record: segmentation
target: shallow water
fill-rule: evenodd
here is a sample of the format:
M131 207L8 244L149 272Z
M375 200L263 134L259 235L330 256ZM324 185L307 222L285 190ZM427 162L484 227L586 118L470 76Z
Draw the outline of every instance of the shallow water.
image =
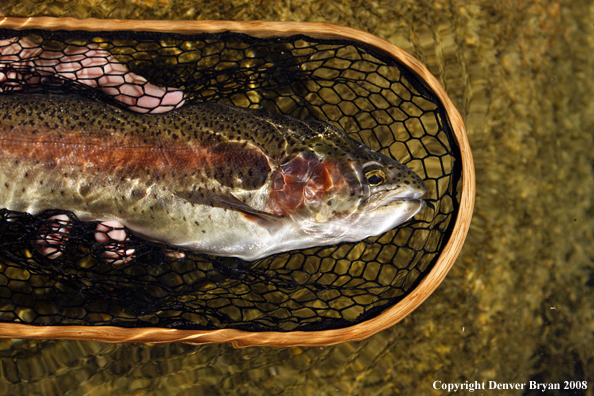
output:
M465 246L454 267L439 289L415 312L399 324L364 341L323 348L249 348L238 351L227 345L196 347L185 345L112 345L92 342L0 340L0 393L22 395L176 394L297 395L313 394L382 395L405 394L448 394L433 388L433 382L456 383L494 381L512 383L543 382L586 381L593 388L594 339L592 221L594 188L592 123L594 111L593 86L594 8L586 2L390 1L317 2L313 1L261 2L176 2L164 0L135 2L124 8L116 1L79 1L77 5L49 1L0 5L1 10L9 16L53 16L100 17L323 21L365 30L386 39L415 55L439 78L465 118L477 172L477 199L472 226ZM526 389L513 391L488 391L484 394L544 394ZM547 394L593 394L589 391L560 391Z

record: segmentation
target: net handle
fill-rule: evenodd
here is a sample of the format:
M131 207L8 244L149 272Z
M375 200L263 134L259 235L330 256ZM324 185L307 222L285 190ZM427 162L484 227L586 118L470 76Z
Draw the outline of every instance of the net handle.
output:
M362 340L396 324L413 311L430 296L443 280L453 265L461 249L469 229L475 200L475 177L473 159L462 117L439 82L419 60L389 42L366 32L351 28L324 23L251 21L247 22L225 21L190 21L85 19L44 17L26 18L5 17L0 19L0 28L19 30L39 29L43 30L122 31L138 31L185 34L191 35L204 33L213 34L227 32L241 33L258 38L285 37L303 34L310 37L320 39L347 40L363 44L395 59L409 69L435 93L444 106L456 141L461 151L462 176L460 206L451 237L441 253L434 267L420 284L397 304L376 317L346 328L311 332L250 332L231 329L200 331L156 328L125 328L114 326L40 326L12 323L0 323L0 338L63 339L90 340L115 343L126 342L148 342L152 343L183 342L194 344L205 344L230 342L235 347L264 346L326 346L346 342Z

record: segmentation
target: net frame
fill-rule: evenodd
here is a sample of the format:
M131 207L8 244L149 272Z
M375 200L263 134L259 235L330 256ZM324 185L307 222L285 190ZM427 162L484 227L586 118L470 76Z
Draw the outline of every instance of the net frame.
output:
M258 346L320 346L364 339L399 322L426 300L444 279L459 253L468 231L473 209L475 184L473 161L462 118L440 84L424 65L407 53L384 40L365 32L349 28L317 23L283 22L178 21L137 21L60 18L41 17L37 18L5 18L0 21L0 28L19 30L39 29L44 30L79 30L92 32L105 31L142 31L167 33L190 34L235 32L259 38L287 37L301 35L321 39L345 40L371 47L377 52L394 59L411 72L439 99L445 109L453 136L460 152L461 180L458 213L449 239L431 271L412 291L396 304L375 317L351 326L332 330L275 332L252 332L228 328L216 330L186 330L162 328L131 328L115 326L43 326L13 323L0 323L0 338L58 339L78 339L108 342L185 342L195 344L230 342L236 347Z

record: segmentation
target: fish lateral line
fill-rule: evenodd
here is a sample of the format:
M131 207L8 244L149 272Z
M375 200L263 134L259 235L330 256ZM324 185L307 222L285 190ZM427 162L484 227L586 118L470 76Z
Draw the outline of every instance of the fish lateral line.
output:
M134 173L134 171L141 171L157 177L174 172L190 174L200 172L212 174L223 186L236 186L238 178L246 189L257 189L263 185L273 165L271 160L261 149L246 142L224 142L213 144L206 144L159 141L155 139L154 144L137 142L135 138L106 136L82 136L77 130L59 131L39 131L30 127L11 129L0 126L0 155L4 158L11 158L47 164L52 170L57 167L80 168L86 171Z

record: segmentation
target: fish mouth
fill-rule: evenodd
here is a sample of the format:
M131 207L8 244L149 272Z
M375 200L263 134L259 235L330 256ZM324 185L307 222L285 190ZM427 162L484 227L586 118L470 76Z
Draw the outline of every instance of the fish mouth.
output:
M410 198L394 197L394 198L386 200L378 205L378 207L383 206L387 206L394 203L402 203L406 202L411 203L416 203L423 204L425 200L418 198Z
M419 195L413 195L410 197L393 197L385 200L379 203L372 208L368 208L368 213L376 212L379 214L381 213L388 218L394 216L399 219L396 224L401 224L414 216L420 212L425 208L426 204L424 200L419 198L415 198Z
M405 200L415 200L421 198L425 193L425 191L416 191L412 190L414 191L405 191L394 197L394 199Z
M386 197L386 195L389 195L389 190L385 190L372 193L364 200L361 203L362 205L367 206L372 206L373 208L377 208L382 206L386 206L397 203L404 203L424 205L424 200L420 199L424 194L424 191L409 191L401 192L396 195Z
M372 210L385 210L404 211L409 213L408 219L409 218L415 215L425 208L426 205L424 200L419 198L406 198L394 197L393 199L389 199L375 206Z
M397 196L385 199L384 201L377 206L386 206L392 204L392 203L407 202L411 204L416 203L423 205L424 204L424 200L420 198L425 193L419 192L410 191Z

